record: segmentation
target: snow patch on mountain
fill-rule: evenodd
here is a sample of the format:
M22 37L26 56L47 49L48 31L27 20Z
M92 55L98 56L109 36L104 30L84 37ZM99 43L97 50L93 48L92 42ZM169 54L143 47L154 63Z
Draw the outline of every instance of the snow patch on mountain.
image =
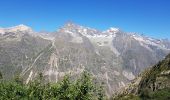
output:
M140 42L138 43L142 44L140 45L146 48L151 51L153 50L149 47L149 45L157 47L160 49L167 49L168 50L168 48L166 48L166 47L162 42L161 40L154 39L142 36L138 35L132 35L132 37L136 40Z
M111 27L111 28L103 32L106 33L114 33L114 34L120 31L120 29L119 28Z
M98 35L96 34L92 36L90 35L86 35L87 39L88 37L89 39L92 43L94 43L99 46L106 46L110 48L112 50L110 51L114 51L112 52L118 56L120 55L120 54L117 49L113 46L112 42L113 40L116 36L115 34L113 35L108 34L110 35L104 35L106 34Z
M83 40L81 36L80 35L68 30L65 30L65 32L70 34L72 36L72 40L69 42L78 43L83 43Z

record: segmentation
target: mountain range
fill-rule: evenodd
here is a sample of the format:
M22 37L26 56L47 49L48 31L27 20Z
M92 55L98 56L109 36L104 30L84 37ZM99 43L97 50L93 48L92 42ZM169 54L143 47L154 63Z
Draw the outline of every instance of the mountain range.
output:
M159 61L165 58L165 57L170 51L170 41L166 39L156 39L148 37L134 33L125 32L117 28L111 28L105 31L101 31L87 27L85 27L72 23L67 23L57 31L53 32L37 32L33 31L30 27L23 25L16 26L8 28L0 28L0 70L2 73L4 79L9 80L13 78L17 75L21 76L26 84L35 79L39 73L42 73L45 78L46 82L56 82L61 79L64 75L68 74L74 79L79 75L85 70L91 73L96 80L104 83L107 95L110 95L118 91L123 87L133 80L137 77L139 73L143 71L150 66L154 65Z

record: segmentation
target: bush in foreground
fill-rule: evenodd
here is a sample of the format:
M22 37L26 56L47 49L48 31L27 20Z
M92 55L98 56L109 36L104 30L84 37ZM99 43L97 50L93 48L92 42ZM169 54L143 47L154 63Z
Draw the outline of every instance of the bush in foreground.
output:
M42 78L42 74L38 75L40 76L37 80L33 81L28 84L23 84L23 83L19 77L15 78L14 81L9 82L5 81L1 81L0 84L0 100L105 100L106 98L102 87L95 84L94 83L89 73L85 72L84 72L79 79L75 80L76 81L71 81L69 77L67 76L64 77L63 80L60 81L56 83L48 83L44 84Z

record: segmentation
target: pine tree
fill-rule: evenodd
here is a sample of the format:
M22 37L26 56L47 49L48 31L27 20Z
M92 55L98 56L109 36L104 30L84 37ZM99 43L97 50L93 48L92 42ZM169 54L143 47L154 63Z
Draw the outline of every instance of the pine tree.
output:
M2 73L0 71L0 79L3 79Z
M92 100L93 98L93 88L94 90L93 86L94 87L92 82L92 78L91 78L89 73L86 71L84 71L80 79L78 81L77 79L76 87L78 92L76 98L76 100Z

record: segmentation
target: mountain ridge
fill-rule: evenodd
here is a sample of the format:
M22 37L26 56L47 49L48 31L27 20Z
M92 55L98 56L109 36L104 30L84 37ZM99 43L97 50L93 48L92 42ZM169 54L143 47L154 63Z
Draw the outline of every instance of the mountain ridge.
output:
M115 100L119 99L124 100L128 98L132 100L137 100L139 99L134 99L138 97L142 100L168 100L170 96L169 97L170 83L169 85L170 80L169 75L170 77L170 54L169 54L161 61L160 61L155 65L150 68L146 69L146 70L139 74L139 76L123 89L122 90L122 91L114 95L113 98Z
M102 31L97 29L84 26L77 24L73 22L68 22L66 23L61 27L59 29L55 29L57 30L52 32L46 31L43 32L46 33L52 33L60 30L65 27L70 26L74 26L75 27L89 29L95 31L97 31L101 33L105 33L114 32L112 33L116 32L114 33L120 32L118 31L125 32L127 34L128 33L130 35L135 35L147 38L155 39L159 40L163 40L170 41L169 39L165 38L161 39L157 38L154 38L149 36L134 32L126 32L122 30L119 28L114 27L110 27L107 29ZM14 29L17 30L17 29L21 31L24 30L28 29L33 31L33 29L32 28L28 26L23 24L19 24L19 25L8 27L0 27L0 30L8 30L12 29L10 30ZM41 33L41 31L35 31L33 32L40 33ZM21 29L18 29L19 28Z

